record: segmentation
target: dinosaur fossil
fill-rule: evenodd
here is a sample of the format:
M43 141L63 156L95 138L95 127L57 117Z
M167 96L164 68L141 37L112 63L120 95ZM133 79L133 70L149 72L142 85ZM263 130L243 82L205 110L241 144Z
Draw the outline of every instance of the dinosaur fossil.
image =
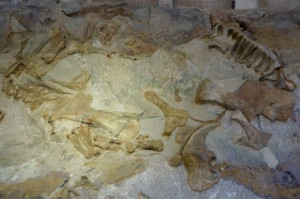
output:
M234 57L236 62L240 64L245 64L248 68L252 68L260 81L265 80L273 81L278 88L289 90L293 90L296 88L296 84L285 76L283 67L285 67L283 63L276 54L266 47L252 40L244 34L240 28L235 25L231 23L223 24L218 21L215 17L211 16L212 30L204 37L212 43L208 44L210 49L215 48L217 49L229 57Z
M178 109L173 107L167 103L157 95L157 93L153 91L148 91L144 93L145 100L146 99L156 105L164 114L166 118L165 123L164 131L162 135L170 136L175 128L184 126L188 119L191 119L197 122L199 122L205 124L209 124L214 123L225 114L225 111L220 114L216 119L210 120L206 120L208 121L198 119L191 116L190 116L186 110Z

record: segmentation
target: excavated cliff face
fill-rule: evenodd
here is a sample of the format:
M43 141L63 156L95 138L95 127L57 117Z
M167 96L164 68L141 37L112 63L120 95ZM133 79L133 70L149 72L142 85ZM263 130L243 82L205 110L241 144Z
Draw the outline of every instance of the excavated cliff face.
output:
M188 8L173 9L153 8L128 9L124 0L108 1L84 0L39 1L29 0L13 4L9 2L0 4L0 144L0 198L216 198L300 198L300 173L299 168L300 98L299 41L299 9L276 12L265 10L253 10L242 13L238 11L222 11L214 13L219 25L211 28L213 18L203 10ZM280 61L280 70L272 79L263 78L245 64L242 58L258 46L263 49L257 57L251 55L256 64L261 61L261 53ZM228 41L230 29L223 30L229 23L245 42L236 42L230 50ZM286 91L280 85L282 79L298 86ZM226 51L231 53L222 53L217 46ZM235 48L238 54L232 53Z

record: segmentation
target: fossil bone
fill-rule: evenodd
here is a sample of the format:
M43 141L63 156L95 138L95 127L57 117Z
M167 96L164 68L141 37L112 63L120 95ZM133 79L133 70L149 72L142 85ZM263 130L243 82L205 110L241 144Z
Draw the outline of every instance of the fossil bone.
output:
M60 119L66 119L80 122L88 124L94 127L100 127L106 130L112 134L116 138L117 138L123 142L129 141L135 138L139 131L139 120L138 115L133 113L119 112L112 112L96 110L90 107L91 97L83 94L79 94L69 98L65 98L60 100L52 111L48 120L50 122Z
M9 68L5 74L5 77L7 77L11 75L12 74L16 75L14 76L19 76L23 71L25 68L24 64L22 63L17 63L15 64Z
M9 185L5 185L0 183L1 197L2 198L24 199L35 198L41 198L45 197L50 198L52 193L54 193L56 190L60 188L67 182L69 178L67 174L59 172L54 172L52 171L43 177L33 178L28 179L22 182L17 183Z
M142 172L145 170L146 166L144 161L140 159L130 159L128 160L116 161L112 161L90 162L86 163L86 166L96 169L100 171L101 171L100 182L107 183L109 184L117 182L134 175Z
M181 145L176 154L169 160L169 164L175 167L179 166L181 163L181 155L183 150L193 134L197 132L200 128L203 128L205 124L218 124L224 115L225 115L226 111L223 111L218 117L212 120L203 121L197 120L195 120L202 123L202 124L198 126L189 126L187 125L181 126L176 135L176 137L175 139L177 143L181 144Z
M252 40L245 35L240 29L229 23L227 24L223 24L217 19L211 16L212 24L212 28L211 32L204 37L212 41L212 44L209 44L209 48L215 48L219 49L223 53L225 53L231 56L235 57L235 61L242 64L246 64L248 68L253 68L259 80L271 80L276 82L276 86L283 89L290 90L296 90L296 84L285 76L283 68L284 65L277 55L266 47ZM274 78L270 79L270 76Z
M182 98L179 94L179 90L177 89L175 89L175 101L179 102L182 101Z
M204 79L206 80L201 81L197 89L197 90L194 102L198 104L202 104L208 102L220 105L230 110L234 110L238 108L242 108L246 106L247 104L243 101L239 99L231 93L227 92L219 86L212 81L208 79Z
M293 183L289 183L289 181L294 181L292 173L288 171L279 171L274 169L270 169L266 164L261 164L263 165L259 165L251 167L244 167L230 166L221 174L223 179L233 180L233 179L239 183L247 187L259 195L272 198L281 198L292 199L297 198L300 194L300 188L297 182ZM280 180L276 179L280 175L282 176Z
M146 195L142 192L139 192L138 195L138 199L150 199L150 197Z
M5 115L5 114L1 109L0 111L0 121L2 121Z
M42 50L41 50L40 54L42 54L42 59L48 64L52 63L53 61L60 51L66 47L66 41L63 35L64 34L58 33L54 31L53 35L49 40Z
M271 120L272 121L278 120L283 121L287 121L291 114L295 103L295 99L293 95L289 92L284 90L278 89L268 82L245 81L237 90L231 93L227 92L212 81L206 79L201 82L198 87L195 99L195 103L199 104L208 103L212 103L220 105L230 110L241 110L245 116L250 122L256 115L262 115Z
M208 189L219 181L220 175L215 163L216 157L214 153L207 148L206 142L206 138L209 132L218 127L220 124L211 124L205 126L191 136L188 143L184 149L181 155L183 163L188 173L188 180L189 184L193 190L198 191L203 191Z
M25 103L29 105L32 110L38 107L44 103L44 102L56 100L60 98L63 94L56 91L45 85L40 81L29 75L23 74L18 77L17 78L14 74L10 74L10 76L6 78L5 77L3 88L2 86L2 91L8 95L14 97L15 99L19 99L21 98L24 102Z
M117 146L122 144L122 141L118 139L114 138L113 139L106 137L102 135L97 135L93 137L93 146L100 147L98 148L104 149L117 150L120 148Z
M180 147L175 155L169 160L169 164L172 166L176 167L180 165L182 161L182 155L183 151L193 135L196 133L198 133L198 130L203 128L204 129L208 128L209 131L214 129L218 127L219 123L219 121L223 116L225 112L223 112L214 122L210 122L208 127L204 127L206 126L203 124L196 126L190 126L186 125L182 127L181 128L178 132L176 136L176 141L181 144ZM208 130L203 130L206 131Z
M176 138L177 143L181 144L180 147L175 155L169 160L169 164L172 166L176 167L180 165L182 161L182 152L192 135L201 128L203 127L203 125L195 126L191 126L185 125L181 127L177 133Z
M161 140L155 139L150 138L149 135L139 135L137 138L137 143L136 147L139 149L147 150L151 150L161 152L163 150L164 146Z
M245 144L251 147L256 150L259 150L267 146L268 146L268 142L269 140L272 136L272 134L265 132L261 132L258 130L251 124L248 121L244 116L241 111L237 110L239 111L234 112L231 117L234 121L238 122L242 127L247 135L248 139Z
M155 92L151 91L148 91L144 93L145 98L160 108L164 114L166 118L165 123L164 132L161 134L169 136L171 135L173 130L178 127L184 125L188 119L188 112L184 110L174 108L161 99Z
M240 88L232 93L235 96L239 99L247 103L247 106L239 107L242 112L249 121L250 121L257 115L261 114L265 117L273 121L277 120L286 122L289 118L293 110L295 103L295 99L292 93L277 88L267 82L245 81L240 87Z
M72 142L75 148L83 154L85 158L89 159L100 154L98 150L97 152L93 147L92 139L89 126L85 126L83 127L79 127L72 130L72 133L67 136Z
M151 150L155 151L160 152L164 149L164 146L161 140L149 138L151 137L148 135L139 135L134 142L127 142L126 144L126 148L128 153L133 153L136 149L147 150Z

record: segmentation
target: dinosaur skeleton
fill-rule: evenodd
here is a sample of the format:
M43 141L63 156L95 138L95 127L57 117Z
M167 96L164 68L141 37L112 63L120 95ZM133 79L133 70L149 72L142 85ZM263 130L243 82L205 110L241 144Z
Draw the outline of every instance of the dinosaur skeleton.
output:
M278 88L289 90L293 90L296 88L296 84L285 76L283 67L284 65L277 55L266 47L252 40L245 35L240 28L235 25L230 23L226 24L221 24L218 20L211 16L212 28L210 32L204 37L212 42L209 46L210 49L215 48L222 52L222 53L235 58L235 62L242 64L246 64L247 68L252 68L260 81L265 80L273 81Z

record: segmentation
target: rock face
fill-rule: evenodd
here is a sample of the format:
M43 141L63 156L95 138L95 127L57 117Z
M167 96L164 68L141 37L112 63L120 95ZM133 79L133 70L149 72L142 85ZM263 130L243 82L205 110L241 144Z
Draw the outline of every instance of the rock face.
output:
M244 11L232 10L211 14L195 8L145 7L129 10L124 0L76 0L46 1L29 0L0 3L0 130L0 198L175 198L205 198L218 197L254 199L263 197L284 198L296 198L300 196L299 144L300 120L299 65L299 9L284 11L254 10ZM200 1L211 5L217 1ZM160 4L157 0L148 4ZM224 5L232 1L223 1Z

